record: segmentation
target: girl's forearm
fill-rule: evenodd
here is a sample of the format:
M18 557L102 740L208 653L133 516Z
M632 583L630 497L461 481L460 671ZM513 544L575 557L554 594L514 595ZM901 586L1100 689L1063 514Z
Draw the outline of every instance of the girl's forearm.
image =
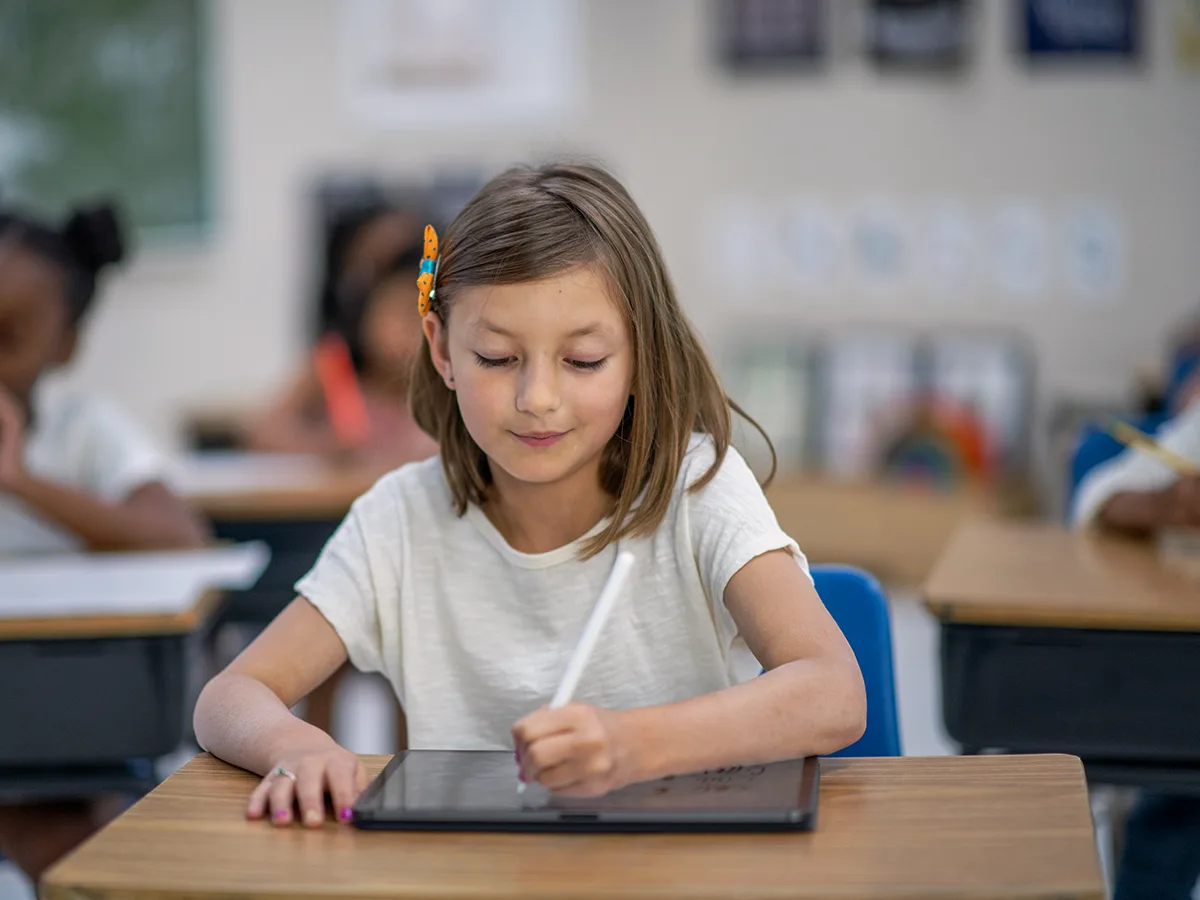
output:
M765 763L794 757L829 754L859 739L865 727L866 701L860 672L852 663L800 660L779 667L755 679L724 690L677 703L631 710L625 713L625 722L632 732L631 746L638 748L634 765L638 781L735 764Z
M261 775L272 768L284 754L303 749L324 749L338 746L331 736L295 716L271 689L256 679L227 671L213 679L203 690L197 702L194 717L195 734L201 747L232 764Z

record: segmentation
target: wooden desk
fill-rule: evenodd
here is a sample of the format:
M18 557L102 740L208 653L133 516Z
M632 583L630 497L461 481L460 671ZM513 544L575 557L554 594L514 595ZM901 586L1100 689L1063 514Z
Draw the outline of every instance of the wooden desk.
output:
M15 640L47 640L91 638L146 637L184 635L200 630L220 606L223 594L216 589L202 594L190 608L182 612L165 614L99 615L61 617L0 619L0 642Z
M943 621L983 624L1043 625L1053 627L1200 631L1200 581L1183 561L1177 564L1153 544L1072 531L1050 525L989 521L969 522L955 533L922 590L927 607Z
M1066 756L823 760L818 827L813 833L697 835L544 835L364 832L329 822L323 830L282 829L243 819L243 807L256 779L207 756L200 756L45 876L42 895L50 900L97 900L279 896L313 898L382 897L420 898L782 897L859 898L1101 898L1103 888L1080 761ZM381 769L387 757L369 757L371 772Z
M345 516L354 500L368 489L385 471L357 466L337 467L318 458L301 455L247 453L222 451L193 454L184 458L177 481L180 493L202 513L219 522L279 522L339 520Z
M196 663L206 625L218 607L222 595L210 586L250 583L266 561L263 548L247 547L159 554L77 554L13 561L0 568L0 683L9 686L0 696L0 796L40 796L41 785L75 783L83 770L126 770L126 760L154 758L173 751L186 736L190 705L197 689Z
M1154 545L1068 531L1055 526L974 521L956 533L923 589L926 606L940 619L943 714L947 731L969 751L990 747L1029 752L1069 752L1082 757L1090 775L1098 780L1180 791L1200 791L1200 724L1193 711L1200 707L1200 583L1190 563L1160 553Z
M992 493L968 489L946 493L919 486L870 481L840 481L826 477L782 475L766 492L783 530L794 538L812 562L853 564L866 569L888 584L916 587L925 580L958 526L972 518L1020 514L1029 511L1031 501L1019 490Z

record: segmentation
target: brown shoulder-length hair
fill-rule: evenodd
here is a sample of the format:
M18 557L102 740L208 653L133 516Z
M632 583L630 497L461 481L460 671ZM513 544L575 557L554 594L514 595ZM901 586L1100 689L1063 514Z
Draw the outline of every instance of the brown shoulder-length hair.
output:
M593 265L607 278L613 299L629 322L633 357L632 394L619 427L604 450L600 471L601 488L615 499L610 523L581 549L586 559L618 539L652 533L665 517L692 432L709 434L717 453L713 464L689 489L698 490L714 477L731 442L731 409L746 418L771 444L762 429L725 395L711 362L679 305L652 230L626 189L608 172L591 164L553 164L535 168L516 167L494 178L481 189L452 222L441 243L432 310L447 325L456 295L463 287L520 283L550 277L575 267ZM415 361L409 397L416 423L439 443L443 467L458 515L464 514L468 503L483 504L492 481L488 460L468 432L459 411L455 393L446 386L426 350ZM775 453L771 446L772 465L767 484L775 474Z

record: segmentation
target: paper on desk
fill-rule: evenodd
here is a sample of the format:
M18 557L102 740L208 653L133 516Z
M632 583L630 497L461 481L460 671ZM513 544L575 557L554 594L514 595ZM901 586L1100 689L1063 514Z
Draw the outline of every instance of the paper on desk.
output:
M187 610L209 589L247 589L258 580L271 556L266 545L258 541L235 546L176 552L92 554L57 554L0 562L0 619L62 617L88 615L174 614Z

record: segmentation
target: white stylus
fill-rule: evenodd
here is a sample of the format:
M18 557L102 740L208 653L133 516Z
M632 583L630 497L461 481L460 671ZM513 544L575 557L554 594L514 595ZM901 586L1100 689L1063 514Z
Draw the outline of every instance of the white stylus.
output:
M591 613L559 684L549 704L550 709L557 709L570 702L605 625L635 561L634 555L626 550L618 554L612 569ZM518 792L523 793L526 786L524 782L518 782Z

